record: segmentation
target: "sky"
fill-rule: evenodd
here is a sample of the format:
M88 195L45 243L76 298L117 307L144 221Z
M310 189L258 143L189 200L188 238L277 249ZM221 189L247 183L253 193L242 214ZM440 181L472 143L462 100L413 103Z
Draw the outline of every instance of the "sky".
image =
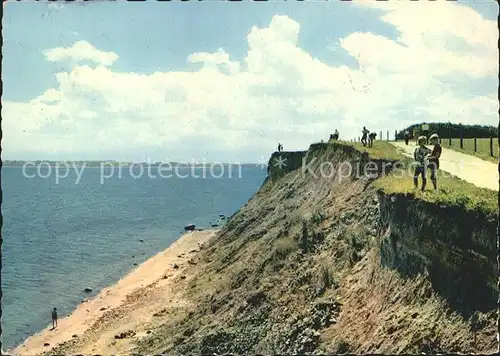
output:
M416 122L448 122L470 124L498 125L498 31L497 26L498 6L495 1L378 2L367 0L347 2L320 1L228 2L206 0L201 2L109 2L105 1L57 3L4 2L2 80L2 158L32 160L120 160L256 162L270 155L281 141L285 150L305 150L312 143L326 140L336 128L344 140L358 137L363 126L372 131L394 132Z

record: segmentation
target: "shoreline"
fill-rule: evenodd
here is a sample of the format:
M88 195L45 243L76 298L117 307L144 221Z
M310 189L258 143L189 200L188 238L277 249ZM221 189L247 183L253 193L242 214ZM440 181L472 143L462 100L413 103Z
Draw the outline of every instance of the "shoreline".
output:
M133 345L133 340L148 333L146 329L152 325L153 314L169 304L173 308L186 306L185 301L176 298L179 281L187 280L193 273L187 270L195 269L196 265L191 262L203 248L204 244L217 234L218 228L208 230L188 232L182 235L167 248L145 261L114 284L99 291L97 295L79 304L71 314L58 320L58 325L55 330L51 330L51 324L41 331L29 337L19 345L6 351L5 355L37 355L47 353L58 347L78 349L80 353L96 353L107 354L118 349L122 351L128 351ZM134 334L131 340L116 345L117 337L122 329L132 330L129 334ZM51 315L49 310L46 315Z

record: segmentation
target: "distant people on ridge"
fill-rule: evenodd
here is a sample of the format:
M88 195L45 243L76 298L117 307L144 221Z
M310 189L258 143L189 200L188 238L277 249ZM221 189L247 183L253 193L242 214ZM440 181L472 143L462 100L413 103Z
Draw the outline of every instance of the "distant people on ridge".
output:
M337 129L335 129L334 134L332 136L333 140L335 140L335 141L339 139L339 133Z
M405 144L408 145L409 139L410 138L409 131L407 130L405 130L404 135Z
M422 176L422 186L421 190L424 191L426 186L427 179L426 178L426 158L432 151L424 145L427 139L425 136L420 136L417 141L418 145L415 149L414 154L415 163L414 180L414 185L415 189L418 188L418 179L421 174Z
M365 128L367 127L363 127L362 134L361 143L362 143L364 147L365 146L367 145L367 139L369 132L370 131Z
M368 135L368 147L373 147L373 142L375 138L378 135L374 132L373 132Z
M283 147L281 143L279 143L278 146L278 152L281 152L283 149Z
M428 159L428 165L430 169L431 173L431 179L434 189L437 190L437 171L439 168L439 159L441 155L442 151L441 145L439 143L439 136L436 134L432 134L429 138L430 143L434 146L432 151Z

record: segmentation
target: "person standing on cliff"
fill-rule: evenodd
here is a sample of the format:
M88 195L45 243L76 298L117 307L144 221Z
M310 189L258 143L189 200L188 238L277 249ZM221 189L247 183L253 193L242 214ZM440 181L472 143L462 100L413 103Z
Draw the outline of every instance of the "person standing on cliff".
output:
M57 314L57 308L54 307L52 311L52 322L53 328L54 330L57 326L58 317Z
M404 135L405 144L408 145L410 134L409 136L409 131L407 130L405 130Z
M431 179L434 189L437 190L437 171L439 168L439 159L442 153L442 149L439 143L439 136L436 134L432 134L429 138L430 143L434 146L432 151L428 159L428 165L430 169L431 173Z
M368 135L368 147L373 147L373 142L376 137L377 134L374 132L373 132Z
M369 132L370 131L365 128L367 127L363 127L362 134L361 143L362 143L364 147L365 146L367 145L367 139Z
M421 191L425 191L427 181L426 176L426 158L432 151L424 145L427 139L425 136L420 136L417 141L419 146L415 149L414 153L415 165L416 165L414 175L414 185L415 189L418 188L418 179L421 174L422 176L422 186Z

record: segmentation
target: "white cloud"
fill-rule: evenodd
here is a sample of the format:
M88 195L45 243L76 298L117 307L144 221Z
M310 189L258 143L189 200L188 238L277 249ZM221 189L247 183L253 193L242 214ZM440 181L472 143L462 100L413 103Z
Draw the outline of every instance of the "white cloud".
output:
M221 47L216 53L212 53L200 52L191 54L188 58L188 61L195 63L204 63L207 68L211 68L216 69L220 66L225 69L231 74L235 74L239 72L240 66L239 62L234 62L229 60L229 55Z
M248 52L242 63L230 59L230 54L221 48L216 53L196 52L187 57L187 62L204 64L200 70L192 72L158 72L148 75L113 71L109 67L118 57L114 52L102 52L83 40L68 48L57 48L47 52L47 60L90 59L98 66L74 65L70 71L56 74L58 85L28 103L4 102L4 151L8 154L21 154L28 151L27 141L38 148L41 158L52 152L70 155L76 152L106 156L106 152L118 152L127 148L168 152L180 147L174 159L190 159L183 150L201 155L215 151L223 155L222 159L256 159L267 154L280 140L289 149L304 149L311 143L327 137L336 128L347 138L359 136L359 128L364 125L374 130L393 131L417 120L489 124L496 125L498 104L493 86L490 95L480 96L470 93L464 97L471 82L496 77L498 57L496 46L497 32L495 23L484 19L472 10L453 3L432 4L415 6L391 2L383 5L362 1L360 6L377 6L382 8L381 20L395 27L400 33L396 41L373 33L354 32L338 40L341 45L332 51L346 51L358 61L359 69L329 65L297 46L300 24L285 16L274 16L268 28L253 27L247 37Z
M59 47L45 51L44 53L47 59L47 60L55 62L69 59L76 63L85 60L89 60L102 65L110 66L118 59L118 55L115 53L110 51L106 52L97 49L91 44L84 40L76 42L72 47L67 48L63 47Z

